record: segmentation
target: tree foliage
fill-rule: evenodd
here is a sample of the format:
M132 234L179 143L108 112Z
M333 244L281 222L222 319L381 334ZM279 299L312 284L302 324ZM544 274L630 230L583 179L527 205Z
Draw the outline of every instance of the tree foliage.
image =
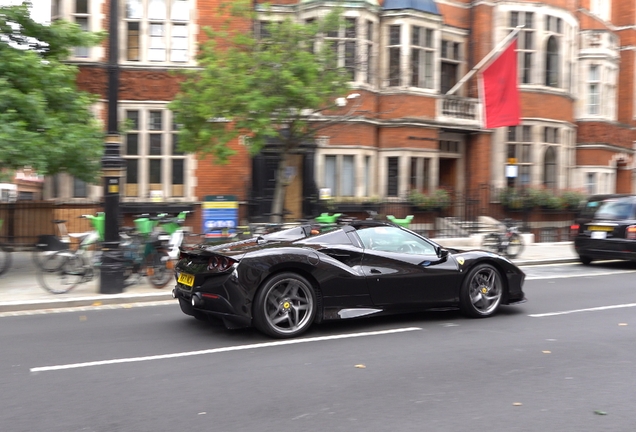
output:
M103 38L103 34L83 32L78 25L61 20L48 25L41 24L32 20L29 13L30 2L17 6L0 7L0 111L0 169L18 169L28 165L42 175L66 172L89 182L96 178L103 149L103 128L91 113L91 105L96 101L92 95L78 90L76 85L77 67L65 62L74 46L94 46Z
M306 142L314 139L319 130L330 125L338 113L334 101L345 96L349 90L347 72L338 66L336 47L321 37L331 30L337 30L342 23L340 8L335 8L323 18L310 23L298 23L289 18L270 24L256 37L253 31L245 31L245 27L256 20L251 1L240 0L231 3L218 15L230 18L216 29L206 28L207 40L201 46L198 58L200 69L186 71L180 92L170 106L180 127L180 148L184 151L213 156L215 163L226 163L236 152L229 144L241 134L249 137L249 152L257 155L269 141L277 142L282 156L278 169L272 211L274 215L282 213L286 182L283 174L287 155Z
M218 29L206 29L208 38L202 45L198 59L201 69L187 71L179 94L170 106L175 112L180 128L180 141L182 150L204 154L212 154L217 162L224 163L235 152L227 145L240 134L248 134L251 154L259 153L269 138L281 140L283 153L295 149L305 140L313 137L324 124L316 121L316 115L333 107L335 98L344 96L348 90L348 79L342 68L338 68L333 46L321 42L321 35L331 29L338 29L340 10L336 9L327 16L310 24L300 24L289 19L267 26L264 36L257 38L253 33L237 27L236 22L253 22L254 16L249 2L239 0L227 9L230 21Z

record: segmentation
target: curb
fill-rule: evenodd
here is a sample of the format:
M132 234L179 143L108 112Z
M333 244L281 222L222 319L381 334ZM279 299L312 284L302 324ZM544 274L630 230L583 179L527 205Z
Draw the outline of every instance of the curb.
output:
M133 294L127 293L107 295L96 295L87 297L55 298L48 300L38 300L7 302L0 302L0 313L41 310L69 308L78 307L95 306L112 305L132 303L142 303L172 300L172 290L166 290L165 292L159 293L149 293Z

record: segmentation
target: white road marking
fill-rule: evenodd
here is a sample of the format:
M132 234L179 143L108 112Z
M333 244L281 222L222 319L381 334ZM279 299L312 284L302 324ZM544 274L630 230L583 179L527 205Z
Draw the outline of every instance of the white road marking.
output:
M548 313L537 314L533 314L527 315L530 317L547 317L552 316L565 315L574 313L587 312L599 311L615 309L624 308L636 307L636 303L632 303L630 304L623 304L607 306L589 308L565 311L561 311Z
M529 276L524 279L527 281L538 280L555 279L559 279L585 277L604 276L622 274L636 273L636 270L613 270L613 271L590 273L581 273L562 275L556 275L534 276Z
M140 357L125 358L99 361L31 368L30 372L41 372L99 366L124 363L128 363L158 360L193 356L254 349L314 342L343 339L408 332L423 330L419 327L404 328L370 332L366 332L327 336L286 340L246 345L233 346L204 350Z

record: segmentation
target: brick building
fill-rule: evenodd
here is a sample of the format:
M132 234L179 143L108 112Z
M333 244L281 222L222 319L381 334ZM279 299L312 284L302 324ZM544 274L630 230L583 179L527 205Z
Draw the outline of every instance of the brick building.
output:
M292 172L296 174L286 197L286 207L297 218L313 211L305 201L319 189L328 188L333 197L391 199L405 198L413 188L428 192L442 187L468 196L477 185L546 187L552 189L581 189L588 193L636 192L636 98L636 3L618 0L475 1L471 0L350 0L344 3L344 23L338 34L324 35L339 43L341 65L352 70L352 92L357 94L354 117L327 132L297 154ZM226 167L179 152L171 113L166 106L178 90L178 82L171 70L196 67L196 47L205 27L218 23L217 8L220 0L120 0L121 20L119 27L121 78L119 94L119 116L130 124L122 143L122 155L128 162L122 197L123 206L155 201L158 206L180 203L196 206L209 195L236 195L243 203L241 217L265 211L271 198L271 180L276 154L267 151L252 160L237 141L238 153ZM482 128L477 79L471 79L450 97L445 93L518 25L523 25L518 38L518 81L521 94L521 125L490 130ZM103 97L95 112L105 116L107 44L92 49L78 48L70 60L80 65L79 86ZM109 0L53 0L52 16L72 20L91 30L108 29ZM323 0L279 1L255 23L235 23L257 31L261 21L291 17L301 22L316 18L338 2ZM58 188L46 187L50 198L55 190L72 199L77 181L60 176ZM505 167L513 159L518 168L516 178L507 178ZM90 186L88 196L97 196L102 188Z

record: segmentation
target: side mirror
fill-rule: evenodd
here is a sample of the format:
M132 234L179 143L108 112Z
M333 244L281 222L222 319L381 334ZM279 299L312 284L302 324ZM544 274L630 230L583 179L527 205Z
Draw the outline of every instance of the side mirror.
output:
M440 248L437 250L437 253L438 257L442 260L446 259L449 253L448 249Z

